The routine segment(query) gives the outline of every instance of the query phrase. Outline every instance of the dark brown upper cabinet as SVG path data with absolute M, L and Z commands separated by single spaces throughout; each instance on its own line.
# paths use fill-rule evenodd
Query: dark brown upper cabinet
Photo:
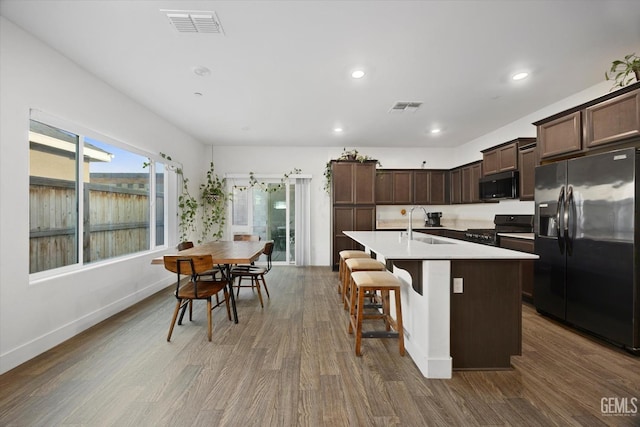
M 636 90 L 631 92 L 586 108 L 585 111 L 585 128 L 586 146 L 589 148 L 596 147 L 629 138 L 635 137 L 640 135 L 640 90 Z
M 586 154 L 593 150 L 599 151 L 614 149 L 616 145 L 621 146 L 637 145 L 634 140 L 640 137 L 640 81 L 593 100 L 533 123 L 537 127 L 538 151 L 540 160 L 560 158 L 568 158 Z
M 413 196 L 414 174 L 412 170 L 378 170 L 376 174 L 375 195 L 376 204 L 413 204 Z
M 418 205 L 429 205 L 448 204 L 447 192 L 448 184 L 448 171 L 442 170 L 414 170 L 414 203 Z
M 517 139 L 482 151 L 483 157 L 482 169 L 485 176 L 501 172 L 516 170 L 518 169 L 518 147 L 519 139 Z
M 535 180 L 535 168 L 538 164 L 536 144 L 534 143 L 519 146 L 519 196 L 520 200 L 534 200 Z

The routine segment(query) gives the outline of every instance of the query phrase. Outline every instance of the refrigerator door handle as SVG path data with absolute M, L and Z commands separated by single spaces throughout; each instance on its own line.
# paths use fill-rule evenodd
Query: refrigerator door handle
M 564 232 L 566 243 L 567 254 L 571 256 L 573 252 L 573 240 L 575 233 L 575 214 L 574 216 L 575 203 L 572 186 L 568 186 L 567 190 L 566 201 L 566 205 L 564 215 L 565 218 L 564 223 Z
M 564 254 L 565 245 L 564 228 L 563 221 L 565 217 L 565 189 L 564 184 L 560 190 L 558 197 L 556 215 L 556 236 L 559 247 L 560 253 Z

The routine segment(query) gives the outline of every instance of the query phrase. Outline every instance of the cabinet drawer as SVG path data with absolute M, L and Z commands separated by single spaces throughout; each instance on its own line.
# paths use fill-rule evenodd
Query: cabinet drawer
M 530 253 L 534 253 L 534 242 L 533 240 L 513 238 L 509 237 L 500 237 L 500 247 L 502 248 L 516 250 L 522 252 Z

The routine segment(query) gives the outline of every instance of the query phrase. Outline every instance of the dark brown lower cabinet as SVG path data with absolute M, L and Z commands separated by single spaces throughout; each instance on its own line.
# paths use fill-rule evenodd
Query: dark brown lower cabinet
M 337 272 L 339 261 L 339 252 L 343 250 L 362 249 L 362 247 L 353 240 L 344 234 L 343 231 L 371 231 L 375 230 L 375 206 L 334 206 L 333 211 L 333 250 L 332 269 Z
M 522 348 L 522 310 L 520 280 L 521 260 L 452 260 L 451 265 L 452 278 L 463 278 L 463 293 L 453 293 L 453 279 L 451 285 L 451 353 L 453 360 L 453 370 L 475 369 L 507 369 L 511 367 L 510 359 L 511 355 L 520 355 Z
M 534 261 L 530 260 L 522 262 L 521 278 L 522 286 L 522 299 L 532 304 L 533 300 L 534 274 Z M 516 250 L 522 252 L 531 253 L 535 252 L 533 240 L 523 239 L 508 237 L 500 237 L 500 247 L 507 249 Z

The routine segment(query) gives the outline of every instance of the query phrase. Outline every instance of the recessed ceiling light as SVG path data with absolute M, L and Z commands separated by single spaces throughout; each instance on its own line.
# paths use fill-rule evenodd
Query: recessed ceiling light
M 432 135 L 433 134 L 437 134 L 441 132 L 441 129 L 437 128 L 435 128 L 431 130 Z
M 364 77 L 365 73 L 363 70 L 354 70 L 351 74 L 352 78 L 356 79 L 360 79 L 360 78 Z
M 341 133 L 343 132 L 343 128 L 339 127 L 336 127 L 332 130 L 336 133 Z
M 513 80 L 518 81 L 516 80 L 521 80 L 527 78 L 529 74 L 526 72 L 521 72 L 514 74 L 512 77 Z

